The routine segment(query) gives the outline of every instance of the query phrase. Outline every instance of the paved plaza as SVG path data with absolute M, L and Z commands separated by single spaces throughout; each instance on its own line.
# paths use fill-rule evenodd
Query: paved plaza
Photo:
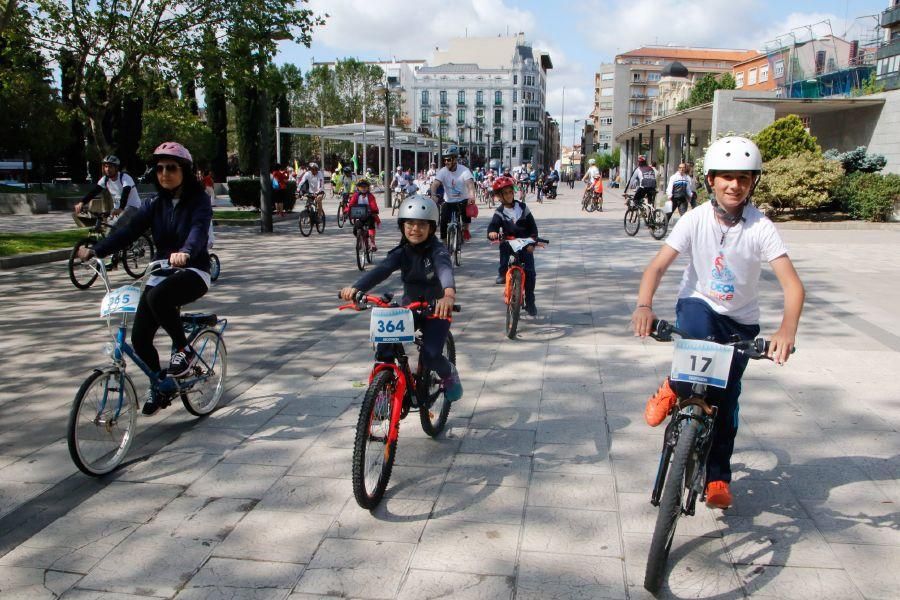
M 495 286 L 497 248 L 483 239 L 489 215 L 483 207 L 456 274 L 462 311 L 452 323 L 465 397 L 452 408 L 447 430 L 435 441 L 424 435 L 415 415 L 402 422 L 397 459 L 385 499 L 372 514 L 356 506 L 350 484 L 354 428 L 374 352 L 367 341 L 368 315 L 337 312 L 336 290 L 357 278 L 351 233 L 329 221 L 324 234 L 302 239 L 293 221 L 276 225 L 276 234 L 264 238 L 246 228 L 224 228 L 216 235 L 223 276 L 194 308 L 228 317 L 229 386 L 222 409 L 199 421 L 177 404 L 151 418 L 143 418 L 126 464 L 107 478 L 93 479 L 76 472 L 64 440 L 69 407 L 82 380 L 104 361 L 105 323 L 97 317 L 102 290 L 78 291 L 69 283 L 64 262 L 0 272 L 0 598 L 269 600 L 329 597 L 370 598 L 548 599 L 648 598 L 641 585 L 656 511 L 648 502 L 663 432 L 645 425 L 644 401 L 668 372 L 672 345 L 632 338 L 628 324 L 641 271 L 660 245 L 644 228 L 632 239 L 623 232 L 621 196 L 608 190 L 605 213 L 580 213 L 580 188 L 544 204 L 530 203 L 548 247 L 537 252 L 537 318 L 523 318 L 518 340 L 505 339 L 501 286 Z M 794 356 L 784 368 L 762 360 L 751 364 L 745 376 L 734 468 L 735 507 L 723 513 L 702 508 L 679 521 L 663 598 L 894 599 L 900 589 L 900 367 L 900 320 L 896 316 L 900 231 L 781 230 L 809 294 Z M 763 336 L 780 324 L 781 292 L 770 270 L 765 269 L 762 284 Z M 664 280 L 655 302 L 659 316 L 672 319 L 681 261 Z M 385 216 L 377 245 L 385 251 L 400 237 L 393 220 Z M 379 290 L 400 290 L 397 275 Z M 137 369 L 131 369 L 141 392 L 147 386 Z M 128 276 L 115 271 L 114 283 L 124 284 Z

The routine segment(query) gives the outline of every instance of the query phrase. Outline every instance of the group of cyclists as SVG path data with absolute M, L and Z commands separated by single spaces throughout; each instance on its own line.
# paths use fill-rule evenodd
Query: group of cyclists
M 759 283 L 762 262 L 769 262 L 783 291 L 784 309 L 781 325 L 771 338 L 770 355 L 779 365 L 787 361 L 793 349 L 805 292 L 776 228 L 750 201 L 762 173 L 762 160 L 756 144 L 744 137 L 725 137 L 711 144 L 704 159 L 704 182 L 711 199 L 680 219 L 642 276 L 632 317 L 634 335 L 649 336 L 656 316 L 652 300 L 665 273 L 680 254 L 687 258 L 675 310 L 679 327 L 699 339 L 709 339 L 720 343 L 753 338 L 760 332 Z M 76 207 L 77 214 L 102 191 L 107 190 L 117 203 L 110 211 L 119 218 L 111 234 L 92 248 L 82 248 L 78 255 L 84 260 L 120 251 L 149 228 L 153 238 L 157 260 L 166 259 L 173 268 L 150 276 L 135 315 L 131 341 L 139 357 L 157 372 L 160 381 L 185 375 L 197 359 L 178 318 L 180 308 L 204 296 L 210 288 L 208 244 L 212 214 L 211 200 L 197 176 L 191 153 L 178 142 L 163 142 L 151 156 L 154 198 L 140 202 L 132 179 L 119 171 L 118 160 L 111 156 L 103 160 L 103 177 Z M 457 368 L 442 354 L 457 293 L 451 258 L 443 242 L 451 213 L 457 212 L 467 239 L 478 185 L 488 184 L 498 203 L 486 232 L 490 241 L 538 237 L 538 226 L 527 204 L 515 198 L 515 189 L 522 184 L 508 172 L 477 171 L 479 178 L 459 161 L 459 150 L 453 145 L 443 152 L 441 169 L 429 168 L 429 189 L 422 195 L 401 169 L 393 178 L 407 193 L 399 208 L 400 241 L 375 267 L 339 293 L 349 301 L 400 271 L 405 301 L 424 299 L 434 303 L 434 318 L 421 321 L 425 364 L 441 376 L 444 395 L 452 403 L 462 398 L 463 388 Z M 729 488 L 742 373 L 748 361 L 735 357 L 726 388 L 709 396 L 719 409 L 707 469 L 706 503 L 724 509 L 733 503 Z M 341 192 L 352 193 L 347 207 L 367 205 L 371 237 L 380 223 L 378 206 L 368 178 L 341 171 Z M 691 393 L 666 379 L 645 406 L 645 419 L 650 426 L 658 426 L 674 408 L 677 396 Z M 695 207 L 696 193 L 684 162 L 666 185 L 669 200 Z M 651 201 L 657 183 L 653 169 L 640 160 L 628 183 L 638 186 L 637 199 Z M 536 316 L 534 246 L 524 255 L 526 312 Z M 311 162 L 300 183 L 303 193 L 315 194 L 321 207 L 325 181 L 317 164 Z M 162 369 L 152 340 L 160 327 L 171 337 L 174 349 L 166 369 Z M 149 416 L 168 405 L 172 397 L 152 386 L 142 409 Z M 501 242 L 497 283 L 503 284 L 511 247 Z M 602 179 L 593 161 L 583 180 L 592 186 Z

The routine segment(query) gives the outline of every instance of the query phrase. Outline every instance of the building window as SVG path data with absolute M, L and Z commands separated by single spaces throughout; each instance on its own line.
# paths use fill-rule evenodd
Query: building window
M 514 89 L 513 92 L 513 103 L 519 102 L 518 101 L 517 97 L 518 99 L 517 91 L 519 90 Z
M 735 74 L 735 82 L 736 88 L 742 88 L 744 84 L 744 71 L 740 71 Z
M 602 125 L 606 125 L 611 126 L 613 123 L 613 118 L 611 117 L 604 117 L 599 120 L 599 124 Z
M 774 78 L 780 78 L 784 76 L 784 60 L 779 60 L 774 63 Z
M 517 139 L 517 128 L 515 127 L 513 127 L 512 132 L 512 141 L 516 141 Z
M 480 143 L 483 142 L 483 131 L 481 128 L 477 128 L 479 129 L 476 129 L 476 141 Z
M 421 101 L 422 105 L 426 105 L 426 107 L 429 103 L 429 91 L 427 90 L 422 90 L 421 95 Z
M 648 81 L 659 81 L 660 77 L 660 73 L 658 72 L 650 72 L 647 77 Z
M 501 139 L 501 129 L 497 128 L 494 129 L 494 134 L 493 141 L 496 143 L 500 143 Z
M 513 77 L 513 85 L 517 85 L 518 79 L 518 78 L 517 74 L 514 74 Z
M 748 72 L 748 79 L 747 84 L 749 85 L 753 85 L 757 83 L 757 69 L 755 68 L 751 68 Z
M 463 109 L 458 109 L 457 114 L 457 124 L 464 124 L 465 122 L 465 115 L 466 111 Z
M 440 93 L 440 104 L 442 105 L 446 105 L 447 103 L 447 91 L 445 90 L 441 90 Z
M 759 82 L 762 83 L 768 81 L 768 77 L 769 69 L 768 65 L 764 65 L 759 68 Z
M 512 158 L 516 158 L 517 156 L 517 147 L 512 147 L 511 150 L 511 156 Z
M 599 103 L 599 108 L 602 110 L 612 110 L 613 108 L 613 103 L 609 102 L 603 102 Z
M 602 74 L 601 75 L 601 80 L 604 81 L 610 81 L 614 80 L 614 73 L 604 73 Z
M 600 92 L 601 97 L 609 97 L 613 96 L 614 92 L 614 88 L 602 88 Z
M 495 105 L 501 105 L 502 103 L 502 92 L 500 91 L 495 91 L 494 96 L 494 101 Z
M 517 121 L 517 109 L 514 108 L 512 112 L 512 121 L 515 122 Z
M 496 123 L 501 123 L 502 119 L 502 109 L 495 109 L 494 112 L 493 122 Z
M 479 90 L 476 93 L 476 104 L 478 105 L 482 105 L 483 103 L 483 91 Z
M 427 124 L 429 121 L 429 113 L 428 109 L 424 108 L 422 108 L 420 116 L 421 117 L 421 121 L 419 121 L 423 124 Z
M 465 91 L 461 90 L 459 91 L 458 92 L 458 99 L 457 97 L 458 104 L 465 104 L 466 102 L 466 96 Z

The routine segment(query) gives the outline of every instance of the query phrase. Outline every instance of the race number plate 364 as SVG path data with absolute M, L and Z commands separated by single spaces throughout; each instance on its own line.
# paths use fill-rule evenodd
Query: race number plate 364
M 674 381 L 704 384 L 721 388 L 726 388 L 734 350 L 732 346 L 722 345 L 707 341 L 679 339 L 675 343 L 675 348 L 670 377 Z
M 403 308 L 373 308 L 371 313 L 370 330 L 370 340 L 374 343 L 387 343 L 410 342 L 414 340 L 414 326 L 412 310 Z
M 127 285 L 108 292 L 103 299 L 101 306 L 100 316 L 103 317 L 118 313 L 135 313 L 139 302 L 140 294 L 140 289 L 132 285 Z

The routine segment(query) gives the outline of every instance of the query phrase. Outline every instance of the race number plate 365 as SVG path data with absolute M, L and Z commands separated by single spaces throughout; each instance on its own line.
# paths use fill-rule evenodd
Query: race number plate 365
M 404 308 L 373 308 L 371 313 L 370 330 L 370 340 L 374 343 L 387 343 L 410 342 L 414 340 L 414 324 L 412 311 Z
M 108 292 L 102 301 L 100 315 L 102 317 L 106 317 L 112 314 L 121 313 L 135 313 L 139 302 L 140 294 L 140 289 L 132 285 L 127 285 Z
M 675 343 L 675 348 L 670 377 L 674 381 L 704 384 L 721 388 L 726 388 L 734 350 L 732 346 L 722 345 L 707 341 L 679 339 Z

